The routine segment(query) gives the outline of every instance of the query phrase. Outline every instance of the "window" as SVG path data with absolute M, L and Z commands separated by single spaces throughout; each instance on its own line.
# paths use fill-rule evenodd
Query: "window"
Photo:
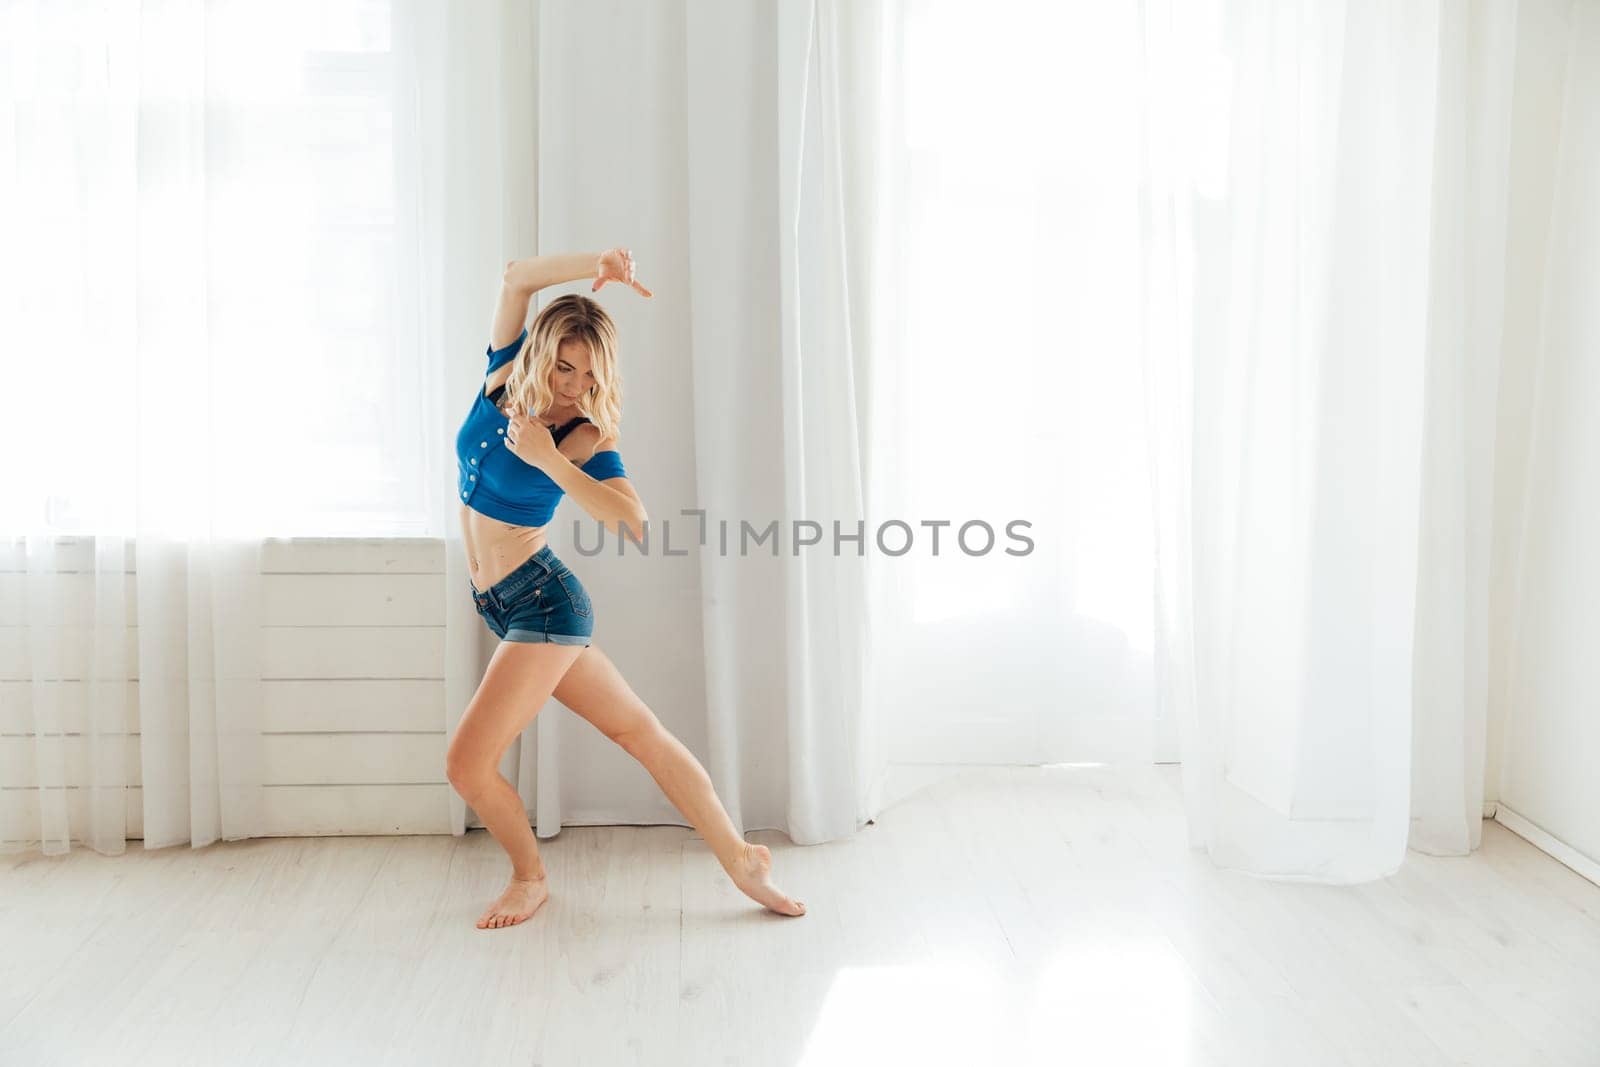
M 130 534 L 157 511 L 178 528 L 207 508 L 211 523 L 267 536 L 429 534 L 424 419 L 437 417 L 414 336 L 415 241 L 406 227 L 414 172 L 401 116 L 409 91 L 394 53 L 390 5 L 376 0 L 295 3 L 210 3 L 179 12 L 135 10 L 121 19 L 44 4 L 7 12 L 3 50 L 9 74 L 0 104 L 0 228 L 19 237 L 0 252 L 6 292 L 1 442 L 7 492 L 0 501 L 0 530 Z

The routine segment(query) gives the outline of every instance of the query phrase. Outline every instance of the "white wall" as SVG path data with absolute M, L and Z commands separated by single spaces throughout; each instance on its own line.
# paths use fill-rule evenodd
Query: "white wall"
M 1496 456 L 1489 728 L 1484 795 L 1600 864 L 1600 716 L 1600 569 L 1595 559 L 1600 540 L 1600 420 L 1600 318 L 1588 311 L 1600 281 L 1600 192 L 1600 84 L 1592 72 L 1600 60 L 1600 17 L 1564 0 L 1524 0 L 1521 6 L 1513 120 L 1505 328 Z

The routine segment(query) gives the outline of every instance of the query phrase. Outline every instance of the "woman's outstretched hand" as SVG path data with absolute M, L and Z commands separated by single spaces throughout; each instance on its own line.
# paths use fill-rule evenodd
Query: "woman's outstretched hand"
M 635 264 L 631 251 L 623 248 L 615 248 L 602 253 L 599 260 L 596 279 L 591 291 L 598 291 L 606 282 L 611 281 L 627 284 L 645 297 L 651 297 L 652 293 L 635 279 Z

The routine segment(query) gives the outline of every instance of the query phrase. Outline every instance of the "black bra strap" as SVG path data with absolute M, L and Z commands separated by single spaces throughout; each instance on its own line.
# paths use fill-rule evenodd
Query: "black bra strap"
M 579 415 L 563 425 L 551 430 L 554 442 L 559 443 L 567 434 L 579 424 L 590 421 L 586 416 Z M 487 399 L 493 404 L 497 406 L 505 390 L 505 385 L 501 385 L 487 395 Z
M 572 430 L 582 423 L 590 421 L 586 417 L 580 415 L 569 421 L 565 424 L 552 431 L 552 436 L 555 443 L 559 444 L 564 437 Z

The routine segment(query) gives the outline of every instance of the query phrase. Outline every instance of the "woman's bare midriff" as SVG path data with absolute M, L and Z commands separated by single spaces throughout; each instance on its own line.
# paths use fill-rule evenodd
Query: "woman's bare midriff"
M 493 586 L 544 547 L 546 542 L 545 527 L 519 526 L 488 517 L 464 504 L 458 504 L 465 550 L 472 584 L 480 593 Z

